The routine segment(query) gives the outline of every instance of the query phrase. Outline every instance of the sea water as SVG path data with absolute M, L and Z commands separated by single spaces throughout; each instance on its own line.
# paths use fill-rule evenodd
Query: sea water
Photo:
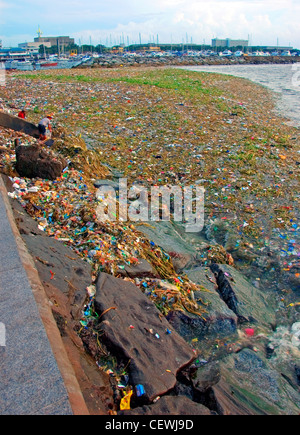
M 225 74 L 248 79 L 254 82 L 262 85 L 272 90 L 278 95 L 276 108 L 279 114 L 285 118 L 288 118 L 287 123 L 296 127 L 300 127 L 300 63 L 282 64 L 246 65 L 228 65 L 206 66 L 187 66 L 181 68 L 193 71 L 210 72 Z

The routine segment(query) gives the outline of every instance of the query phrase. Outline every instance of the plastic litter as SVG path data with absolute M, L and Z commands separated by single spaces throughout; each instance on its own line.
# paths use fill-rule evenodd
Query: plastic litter
M 121 400 L 120 405 L 120 410 L 130 410 L 130 403 L 131 397 L 133 393 L 132 389 L 131 391 L 124 396 Z
M 136 393 L 137 397 L 141 397 L 142 396 L 145 394 L 145 390 L 143 385 L 139 384 L 135 386 L 136 390 Z

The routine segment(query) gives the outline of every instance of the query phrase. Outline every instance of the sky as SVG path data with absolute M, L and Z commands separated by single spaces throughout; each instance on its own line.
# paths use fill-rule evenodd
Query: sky
M 34 0 L 0 0 L 0 36 L 4 47 L 12 47 L 24 42 L 31 42 L 36 37 L 39 25 L 44 36 L 69 36 L 74 38 L 77 44 L 87 44 L 112 46 L 121 43 L 127 45 L 135 43 L 150 43 L 211 44 L 211 38 L 247 39 L 251 45 L 289 46 L 300 49 L 300 0 L 186 0 L 52 0 L 48 1 Z

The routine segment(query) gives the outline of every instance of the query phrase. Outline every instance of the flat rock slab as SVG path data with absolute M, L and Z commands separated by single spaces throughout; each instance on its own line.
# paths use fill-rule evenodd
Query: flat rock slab
M 244 349 L 237 353 L 229 355 L 220 362 L 221 380 L 211 388 L 220 407 L 222 415 L 299 415 L 300 405 L 300 399 L 299 392 L 292 384 L 290 379 L 279 372 L 269 362 L 260 352 L 256 352 L 250 349 Z
M 221 298 L 216 289 L 216 282 L 214 282 L 214 276 L 208 267 L 198 267 L 185 273 L 191 281 L 198 285 L 201 285 L 209 291 L 195 291 L 194 296 L 196 301 L 200 299 L 205 305 L 206 312 L 200 317 L 188 312 L 184 313 L 179 311 L 170 311 L 167 316 L 167 319 L 177 332 L 189 343 L 200 352 L 201 359 L 210 358 L 211 354 L 216 352 L 216 340 L 219 339 L 226 341 L 231 340 L 235 341 L 237 338 L 237 330 L 238 324 L 236 314 L 231 310 Z M 221 351 L 221 346 L 218 351 Z
M 145 392 L 145 399 L 151 402 L 155 398 L 162 395 L 173 388 L 176 383 L 176 374 L 184 367 L 192 362 L 195 356 L 190 346 L 174 330 L 151 301 L 133 284 L 101 272 L 96 283 L 95 308 L 99 315 L 109 309 L 101 318 L 102 322 L 100 328 L 103 333 L 101 339 L 110 351 L 118 360 L 127 361 L 131 385 L 135 386 L 139 384 L 143 385 Z
M 63 243 L 51 238 L 39 235 L 22 235 L 28 250 L 32 256 L 42 282 L 45 287 L 48 296 L 52 300 L 50 288 L 55 287 L 64 295 L 64 299 L 71 312 L 73 319 L 77 320 L 81 317 L 84 304 L 86 297 L 86 288 L 92 283 L 91 274 L 92 276 L 91 266 L 73 253 L 71 249 L 63 245 Z

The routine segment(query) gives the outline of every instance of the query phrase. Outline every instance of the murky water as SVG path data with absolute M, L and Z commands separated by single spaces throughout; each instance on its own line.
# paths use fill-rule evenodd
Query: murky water
M 300 63 L 296 63 L 294 64 L 289 64 L 279 65 L 275 64 L 269 65 L 229 65 L 184 67 L 181 68 L 194 71 L 213 72 L 227 74 L 248 79 L 252 81 L 260 84 L 270 89 L 278 94 L 277 111 L 283 116 L 289 118 L 289 124 L 300 128 Z

